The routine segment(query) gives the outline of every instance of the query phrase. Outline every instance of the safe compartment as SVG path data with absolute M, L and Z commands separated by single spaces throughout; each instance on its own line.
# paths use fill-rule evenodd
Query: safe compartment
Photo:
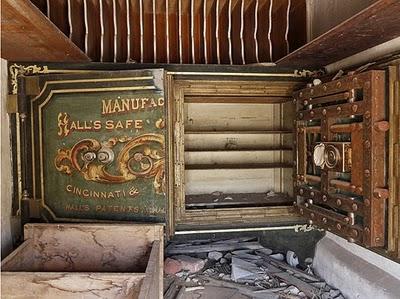
M 162 298 L 163 250 L 163 226 L 156 224 L 26 224 L 24 228 L 25 241 L 1 263 L 2 270 L 1 279 L 2 294 L 6 298 L 74 298 L 80 297 L 91 298 Z

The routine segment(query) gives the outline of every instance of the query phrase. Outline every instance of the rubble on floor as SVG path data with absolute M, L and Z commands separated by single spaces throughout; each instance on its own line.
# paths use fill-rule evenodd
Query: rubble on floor
M 183 243 L 174 242 L 169 244 L 166 249 L 165 269 L 164 298 L 169 299 L 201 299 L 223 298 L 236 299 L 256 298 L 273 299 L 316 298 L 323 299 L 340 299 L 344 298 L 340 291 L 331 287 L 312 273 L 312 258 L 307 258 L 303 265 L 299 265 L 299 260 L 294 251 L 276 252 L 263 246 L 254 238 L 237 238 L 222 240 L 196 240 Z

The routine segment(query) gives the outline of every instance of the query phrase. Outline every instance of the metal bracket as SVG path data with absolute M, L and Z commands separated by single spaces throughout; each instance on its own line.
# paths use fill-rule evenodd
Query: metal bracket
M 37 74 L 44 74 L 49 73 L 49 70 L 47 66 L 41 66 L 33 65 L 25 66 L 18 64 L 15 63 L 9 66 L 9 74 L 10 78 L 11 90 L 12 94 L 16 95 L 18 90 L 18 81 L 17 79 L 19 75 L 25 75 L 25 76 Z
M 8 114 L 13 114 L 18 112 L 17 94 L 13 94 L 12 95 L 8 95 L 6 105 L 6 110 Z

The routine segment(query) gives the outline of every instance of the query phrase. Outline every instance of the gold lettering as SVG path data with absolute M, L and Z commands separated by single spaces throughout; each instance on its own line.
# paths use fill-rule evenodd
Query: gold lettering
M 113 113 L 112 108 L 111 110 L 112 105 L 112 101 L 111 99 L 107 101 L 106 100 L 102 100 L 102 114 L 105 115 L 105 114 L 109 114 Z

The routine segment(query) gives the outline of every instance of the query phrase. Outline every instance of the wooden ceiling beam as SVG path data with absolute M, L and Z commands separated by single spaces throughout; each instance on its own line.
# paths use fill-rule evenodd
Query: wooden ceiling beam
M 399 20 L 400 12 L 400 0 L 379 0 L 357 14 L 286 56 L 277 61 L 277 66 L 287 67 L 322 68 L 329 64 L 350 56 L 367 49 L 395 38 L 400 35 L 400 24 Z
M 50 20 L 46 18 L 34 4 L 27 0 L 3 0 L 1 3 L 1 57 L 7 60 L 14 61 L 31 61 L 66 62 L 87 62 L 91 59 L 84 53 L 59 30 Z

